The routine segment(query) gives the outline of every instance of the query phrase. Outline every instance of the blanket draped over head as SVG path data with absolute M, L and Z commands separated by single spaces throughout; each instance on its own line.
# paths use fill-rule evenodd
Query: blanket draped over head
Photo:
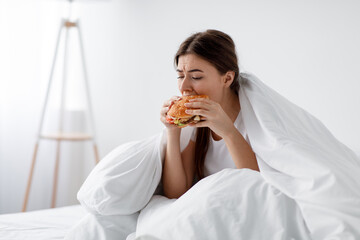
M 260 172 L 244 169 L 225 169 L 201 180 L 182 196 L 178 199 L 169 199 L 158 194 L 156 190 L 161 188 L 160 182 L 166 142 L 166 134 L 162 133 L 147 139 L 122 145 L 110 152 L 94 169 L 83 184 L 77 196 L 82 206 L 88 210 L 88 215 L 67 234 L 66 239 L 241 239 L 360 239 L 360 161 L 353 151 L 337 140 L 321 122 L 313 116 L 289 101 L 267 86 L 253 75 L 241 72 L 241 81 L 239 93 L 241 112 L 250 143 L 258 161 Z M 184 128 L 181 137 L 181 149 L 187 145 L 191 128 Z

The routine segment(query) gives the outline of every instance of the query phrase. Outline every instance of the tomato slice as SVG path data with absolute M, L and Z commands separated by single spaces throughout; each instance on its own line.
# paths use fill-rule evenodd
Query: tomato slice
M 167 116 L 166 117 L 166 121 L 172 124 L 174 123 L 174 121 L 171 117 Z

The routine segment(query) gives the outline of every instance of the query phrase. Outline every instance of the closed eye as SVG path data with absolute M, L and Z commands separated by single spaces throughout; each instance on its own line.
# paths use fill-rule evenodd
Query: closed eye
M 199 80 L 203 78 L 204 77 L 192 77 L 193 80 Z M 185 77 L 183 76 L 178 76 L 177 79 L 182 79 Z

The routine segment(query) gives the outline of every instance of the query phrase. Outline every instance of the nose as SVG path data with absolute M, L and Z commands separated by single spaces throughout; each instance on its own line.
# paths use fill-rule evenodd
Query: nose
M 191 82 L 188 76 L 185 76 L 179 84 L 179 89 L 180 91 L 184 96 L 184 92 L 189 92 L 189 93 L 193 91 L 192 87 Z

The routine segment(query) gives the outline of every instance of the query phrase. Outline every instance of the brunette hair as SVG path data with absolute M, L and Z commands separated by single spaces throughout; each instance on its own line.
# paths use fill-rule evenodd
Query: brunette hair
M 187 38 L 180 46 L 175 56 L 174 61 L 175 65 L 178 66 L 179 57 L 186 54 L 194 54 L 202 58 L 212 64 L 218 71 L 222 75 L 232 70 L 235 74 L 234 79 L 230 87 L 237 95 L 240 86 L 239 81 L 239 69 L 235 46 L 234 42 L 230 36 L 218 30 L 207 30 L 205 31 L 196 33 Z M 209 146 L 210 136 L 210 130 L 207 126 L 203 128 L 197 128 L 195 148 L 195 160 L 196 170 L 195 175 L 198 180 L 202 179 L 204 176 L 204 167 L 205 157 Z

